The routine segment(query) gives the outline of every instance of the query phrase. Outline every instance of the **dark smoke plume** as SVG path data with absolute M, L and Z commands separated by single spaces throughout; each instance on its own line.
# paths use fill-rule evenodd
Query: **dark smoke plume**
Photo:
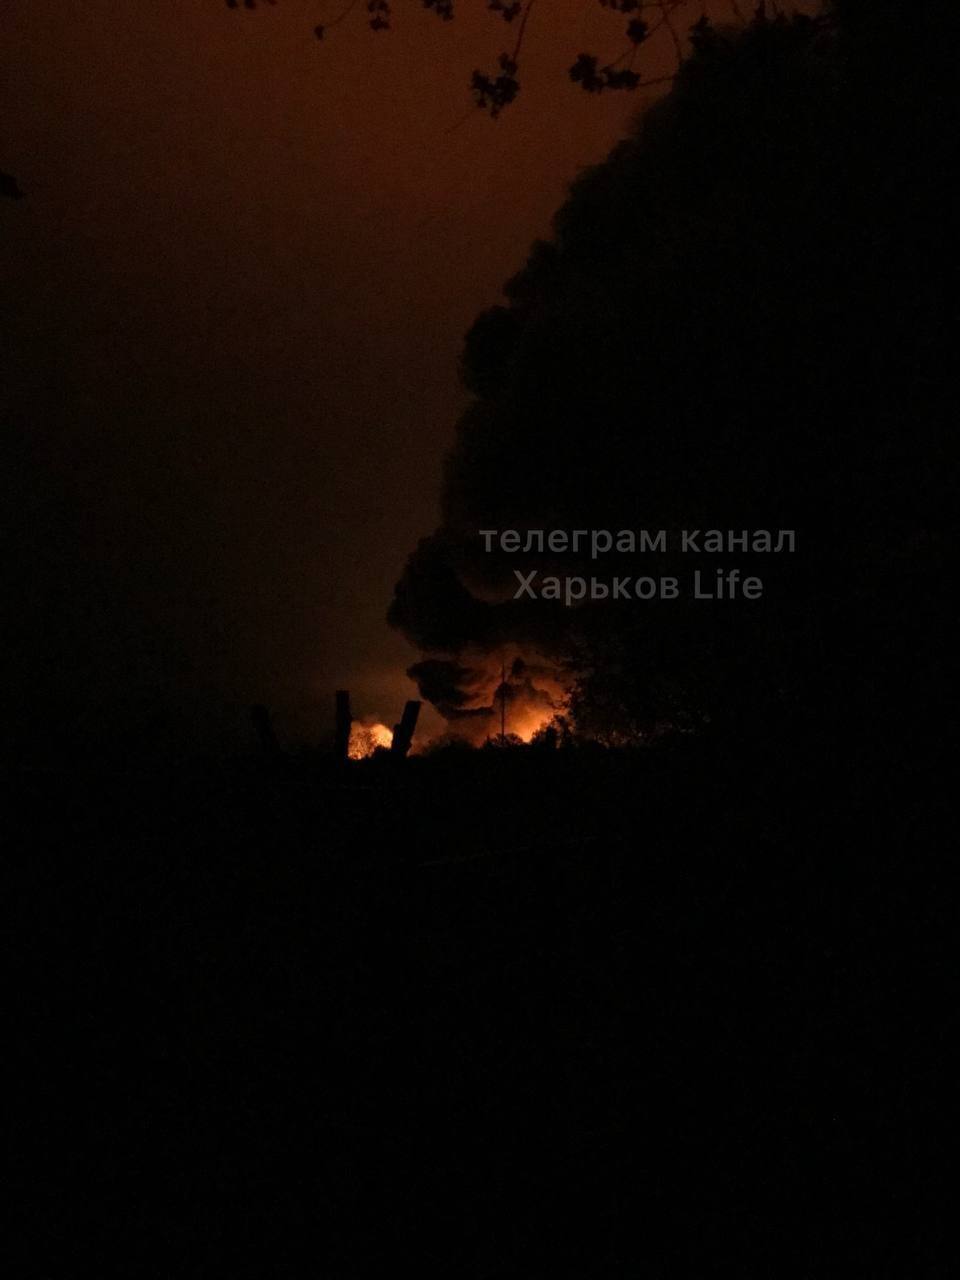
M 652 719 L 686 701 L 710 712 L 744 697 L 808 697 L 829 647 L 845 635 L 843 683 L 871 683 L 868 634 L 893 634 L 889 583 L 917 580 L 918 556 L 935 559 L 950 502 L 946 473 L 931 462 L 951 449 L 945 391 L 947 304 L 937 273 L 948 247 L 931 68 L 902 59 L 897 98 L 887 93 L 891 29 L 870 23 L 867 7 L 847 6 L 840 22 L 758 17 L 740 34 L 705 28 L 674 89 L 603 163 L 581 177 L 555 218 L 551 242 L 535 244 L 523 269 L 505 286 L 506 303 L 482 314 L 466 337 L 462 374 L 475 399 L 462 418 L 445 468 L 441 527 L 415 550 L 398 585 L 388 619 L 428 656 L 410 670 L 424 695 L 453 719 L 492 707 L 477 701 L 506 644 L 581 671 L 579 709 L 588 709 L 592 677 L 596 706 L 647 708 Z M 606 604 L 570 609 L 543 601 L 513 600 L 514 570 L 593 574 L 678 572 L 676 562 L 577 561 L 573 556 L 487 554 L 479 529 L 796 529 L 803 554 L 776 564 L 762 611 Z

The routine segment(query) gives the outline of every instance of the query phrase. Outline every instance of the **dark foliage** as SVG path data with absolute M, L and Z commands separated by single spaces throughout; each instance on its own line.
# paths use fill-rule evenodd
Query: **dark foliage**
M 592 94 L 606 90 L 634 90 L 645 83 L 656 84 L 661 80 L 645 81 L 633 65 L 639 46 L 658 30 L 665 27 L 671 34 L 678 67 L 683 58 L 685 42 L 677 25 L 690 0 L 658 0 L 654 3 L 643 3 L 639 0 L 599 0 L 600 6 L 627 18 L 623 33 L 624 49 L 612 61 L 601 64 L 597 55 L 581 54 L 570 70 L 570 79 Z M 495 118 L 515 100 L 520 90 L 518 59 L 523 46 L 528 22 L 537 0 L 488 0 L 487 9 L 497 18 L 508 24 L 517 23 L 517 36 L 511 51 L 503 51 L 499 56 L 496 70 L 491 75 L 477 68 L 470 77 L 470 89 L 476 105 Z M 366 0 L 367 26 L 376 33 L 390 30 L 394 13 L 388 0 Z M 331 29 L 341 24 L 358 6 L 358 0 L 347 0 L 346 6 L 331 20 L 314 26 L 314 36 L 322 42 Z M 456 13 L 454 0 L 422 0 L 423 6 L 445 22 L 452 21 Z M 225 0 L 229 9 L 255 11 L 258 6 L 257 0 Z M 705 16 L 698 23 L 691 38 L 691 45 L 700 32 L 711 27 Z M 642 9 L 653 14 L 654 26 L 633 15 Z M 729 7 L 728 19 L 741 17 L 735 0 Z M 264 0 L 274 6 L 278 0 Z

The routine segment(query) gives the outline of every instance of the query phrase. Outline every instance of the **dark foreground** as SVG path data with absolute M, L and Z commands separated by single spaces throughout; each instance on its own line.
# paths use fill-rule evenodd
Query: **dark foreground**
M 942 1118 L 938 1085 L 949 1010 L 940 987 L 948 920 L 936 761 L 875 742 L 788 750 L 698 743 L 636 753 L 491 751 L 335 768 L 319 757 L 201 768 L 21 774 L 14 817 L 17 1088 L 12 1119 L 31 1260 L 17 1276 L 284 1277 L 608 1277 L 922 1278 L 948 1275 L 946 1192 L 933 1170 Z

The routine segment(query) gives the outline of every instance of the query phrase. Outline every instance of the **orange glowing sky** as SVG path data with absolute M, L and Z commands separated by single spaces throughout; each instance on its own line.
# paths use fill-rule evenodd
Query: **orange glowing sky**
M 375 37 L 357 15 L 320 46 L 310 33 L 325 7 L 289 0 L 253 13 L 228 11 L 220 0 L 119 3 L 114 0 L 6 0 L 1 15 L 6 73 L 0 106 L 5 122 L 2 167 L 16 174 L 30 199 L 2 209 L 3 295 L 14 354 L 3 407 L 22 447 L 15 499 L 22 526 L 23 636 L 62 629 L 77 667 L 55 677 L 96 699 L 118 689 L 192 688 L 201 703 L 269 702 L 285 722 L 311 732 L 334 687 L 350 687 L 357 712 L 392 723 L 412 690 L 401 672 L 414 656 L 382 619 L 404 557 L 435 521 L 440 461 L 464 398 L 456 380 L 460 340 L 478 310 L 495 302 L 580 167 L 601 159 L 642 102 L 635 96 L 588 97 L 568 82 L 564 71 L 581 48 L 617 53 L 621 26 L 592 1 L 553 0 L 531 19 L 519 101 L 496 123 L 478 114 L 461 124 L 472 67 L 489 67 L 509 39 L 481 2 L 461 4 L 451 24 L 415 6 L 398 5 L 395 31 Z M 670 55 L 658 42 L 649 69 Z

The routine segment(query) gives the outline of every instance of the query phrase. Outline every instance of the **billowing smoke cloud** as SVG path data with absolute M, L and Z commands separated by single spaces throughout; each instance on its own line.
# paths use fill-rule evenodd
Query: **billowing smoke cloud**
M 512 569 L 485 551 L 477 534 L 458 537 L 449 530 L 423 540 L 410 558 L 388 618 L 431 656 L 412 665 L 408 673 L 416 682 L 421 695 L 440 711 L 457 735 L 478 742 L 505 729 L 526 739 L 562 709 L 567 682 L 559 662 L 563 652 L 556 616 L 544 612 L 538 602 L 513 600 Z
M 429 658 L 413 665 L 408 673 L 417 681 L 422 696 L 432 702 L 447 720 L 456 735 L 477 742 L 502 733 L 518 736 L 525 740 L 563 711 L 570 680 L 555 664 L 533 657 L 522 657 L 511 644 L 494 654 L 471 649 L 454 658 Z
M 658 667 L 674 701 L 693 685 L 742 687 L 768 670 L 770 687 L 784 688 L 783 655 L 814 625 L 811 604 L 859 573 L 867 542 L 874 561 L 924 515 L 920 471 L 906 484 L 907 459 L 920 459 L 915 421 L 895 408 L 924 398 L 920 363 L 906 369 L 902 351 L 935 353 L 941 329 L 915 264 L 891 264 L 882 245 L 911 241 L 904 228 L 882 221 L 903 216 L 901 168 L 912 163 L 908 148 L 885 168 L 872 163 L 870 67 L 844 81 L 833 40 L 809 20 L 768 20 L 760 13 L 744 35 L 705 31 L 674 90 L 602 164 L 579 179 L 554 221 L 553 240 L 535 245 L 524 268 L 505 288 L 507 303 L 482 314 L 466 338 L 462 373 L 475 398 L 459 423 L 444 475 L 441 527 L 411 554 L 388 617 L 426 656 L 410 670 L 424 695 L 454 723 L 494 721 L 504 651 L 532 658 L 536 672 L 507 680 L 516 702 L 543 697 L 572 652 L 598 646 L 632 678 L 638 662 Z M 806 555 L 802 570 L 778 564 L 780 594 L 769 592 L 762 611 L 601 604 L 572 608 L 542 600 L 514 599 L 515 570 L 590 576 L 677 572 L 676 563 L 591 561 L 582 556 L 485 552 L 480 529 L 800 529 Z M 622 684 L 604 692 L 614 707 Z

